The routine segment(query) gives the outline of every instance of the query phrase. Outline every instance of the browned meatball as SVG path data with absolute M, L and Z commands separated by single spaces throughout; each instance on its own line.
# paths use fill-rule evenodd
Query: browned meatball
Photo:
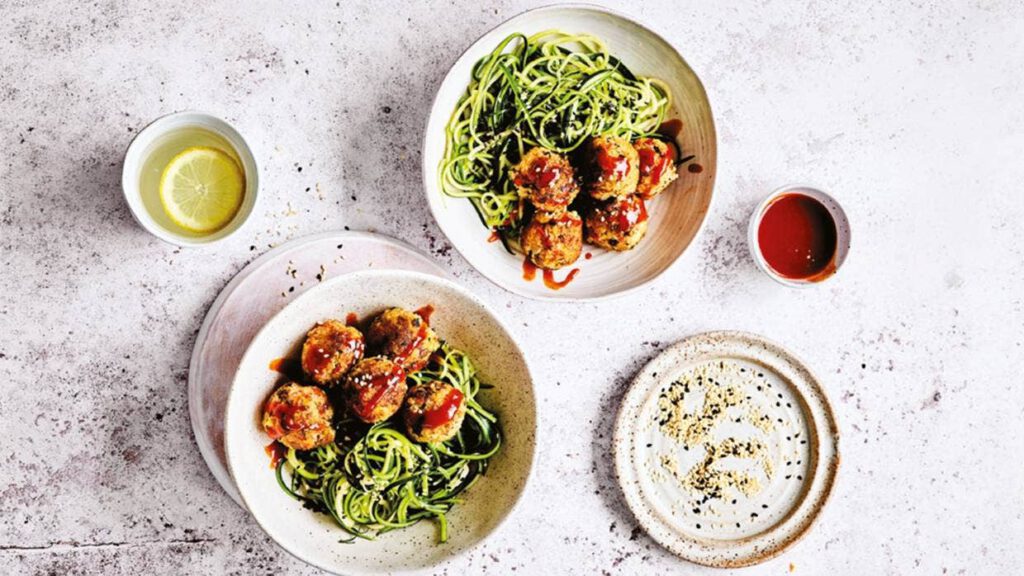
M 536 146 L 525 154 L 517 165 L 513 168 L 510 176 L 520 196 L 527 199 L 539 210 L 554 212 L 562 211 L 571 203 L 578 193 L 578 189 L 573 168 L 567 159 L 558 154 Z
M 533 264 L 541 268 L 555 270 L 571 264 L 578 259 L 582 250 L 582 222 L 578 214 L 572 210 L 557 214 L 537 212 L 523 230 L 520 239 L 522 249 Z
M 356 417 L 367 423 L 374 423 L 388 419 L 400 409 L 407 391 L 406 374 L 401 365 L 387 358 L 378 356 L 366 358 L 358 362 L 344 379 L 343 392 L 347 406 Z
M 592 137 L 579 149 L 576 155 L 584 188 L 591 197 L 598 200 L 604 200 L 615 197 L 622 197 L 634 193 L 639 179 L 638 154 L 629 141 L 622 138 L 610 136 Z
M 619 251 L 629 250 L 636 246 L 646 233 L 648 226 L 646 208 L 644 202 L 639 196 L 634 195 L 619 199 L 615 199 L 589 207 L 586 213 L 585 225 L 587 242 L 605 249 Z
M 381 313 L 371 324 L 367 332 L 367 342 L 376 353 L 392 359 L 402 365 L 407 373 L 413 373 L 423 368 L 428 363 L 430 356 L 440 347 L 440 342 L 436 334 L 422 317 L 417 314 L 401 308 L 390 308 Z
M 318 324 L 309 331 L 302 348 L 301 363 L 303 371 L 312 381 L 322 385 L 339 381 L 351 367 L 363 357 L 364 349 L 364 337 L 357 329 L 337 320 L 328 320 Z
M 310 450 L 333 442 L 336 434 L 331 424 L 333 416 L 333 409 L 325 392 L 314 386 L 305 386 L 294 383 L 287 383 L 276 390 L 266 402 L 262 422 L 264 429 L 270 437 L 291 448 L 298 450 Z
M 633 145 L 638 154 L 639 164 L 639 180 L 637 186 L 637 193 L 645 200 L 650 200 L 667 188 L 678 176 L 674 163 L 674 150 L 670 145 L 663 141 L 651 138 L 644 138 L 636 140 Z
M 467 409 L 464 395 L 454 386 L 438 381 L 432 381 L 415 386 L 410 389 L 406 399 L 403 417 L 408 435 L 417 442 L 430 443 L 444 442 L 457 434 L 462 424 Z

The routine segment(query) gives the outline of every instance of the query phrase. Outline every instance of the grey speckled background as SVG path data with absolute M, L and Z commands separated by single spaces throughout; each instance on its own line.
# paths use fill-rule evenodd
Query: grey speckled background
M 389 233 L 432 253 L 464 284 L 501 309 L 514 323 L 537 367 L 541 426 L 540 467 L 527 504 L 493 541 L 437 572 L 449 574 L 725 573 L 679 562 L 640 532 L 624 507 L 612 475 L 609 454 L 611 418 L 632 373 L 667 344 L 698 331 L 728 328 L 759 332 L 792 348 L 819 372 L 835 405 L 843 434 L 843 465 L 833 499 L 811 534 L 783 556 L 742 574 L 1009 574 L 1024 568 L 1024 465 L 1020 456 L 1024 438 L 1024 306 L 1024 6 L 1014 0 L 966 2 L 652 2 L 622 7 L 671 39 L 705 80 L 720 128 L 720 165 L 715 208 L 697 244 L 654 287 L 614 302 L 575 306 L 524 301 L 493 286 L 468 267 L 438 232 L 420 195 L 420 138 L 431 96 L 447 68 L 471 39 L 532 2 L 440 2 L 412 7 L 327 2 L 287 3 L 182 2 L 155 4 L 5 0 L 0 11 L 0 291 L 0 570 L 13 574 L 315 573 L 275 547 L 216 484 L 193 446 L 184 387 L 193 338 L 209 305 L 230 277 L 269 245 L 297 235 L 345 227 Z M 159 114 L 186 108 L 207 110 L 233 121 L 251 141 L 263 166 L 263 204 L 244 233 L 212 249 L 180 250 L 151 238 L 132 221 L 119 188 L 121 154 L 134 133 Z M 854 225 L 854 249 L 840 277 L 813 291 L 788 291 L 760 275 L 747 255 L 744 234 L 748 212 L 768 190 L 793 179 L 821 183 L 845 204 Z

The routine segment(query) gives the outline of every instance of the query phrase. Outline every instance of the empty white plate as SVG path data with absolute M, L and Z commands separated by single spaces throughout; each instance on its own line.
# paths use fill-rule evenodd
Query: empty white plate
M 824 391 L 808 368 L 783 348 L 759 336 L 736 332 L 714 332 L 691 337 L 665 350 L 640 372 L 623 400 L 617 420 L 614 440 L 616 471 L 628 505 L 649 535 L 681 558 L 709 566 L 734 567 L 757 563 L 777 555 L 807 531 L 830 494 L 838 466 L 838 430 Z

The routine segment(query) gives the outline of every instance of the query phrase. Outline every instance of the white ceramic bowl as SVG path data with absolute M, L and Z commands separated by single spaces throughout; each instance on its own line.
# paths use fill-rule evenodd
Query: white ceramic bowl
M 156 237 L 173 244 L 186 247 L 209 245 L 232 235 L 242 227 L 254 210 L 257 201 L 259 178 L 257 163 L 248 144 L 238 131 L 228 123 L 216 117 L 200 112 L 186 111 L 167 115 L 159 118 L 142 129 L 129 145 L 123 162 L 122 179 L 122 190 L 132 215 L 141 226 Z M 146 161 L 155 148 L 161 145 L 169 135 L 179 130 L 192 127 L 199 128 L 213 133 L 228 145 L 236 158 L 241 163 L 246 180 L 245 193 L 242 204 L 232 221 L 219 230 L 210 234 L 193 236 L 181 233 L 154 217 L 153 212 L 157 210 L 154 199 L 148 200 L 152 204 L 148 209 L 142 194 L 141 183 Z
M 700 230 L 710 206 L 716 169 L 716 138 L 709 101 L 699 79 L 672 45 L 654 32 L 624 16 L 593 6 L 557 5 L 528 11 L 503 23 L 476 41 L 456 62 L 440 86 L 426 127 L 423 158 L 424 185 L 429 205 L 439 226 L 455 247 L 483 275 L 505 289 L 532 299 L 589 300 L 625 293 L 653 281 L 684 253 Z M 681 119 L 684 127 L 678 139 L 685 155 L 694 154 L 703 171 L 695 174 L 682 167 L 679 180 L 648 205 L 650 220 L 648 235 L 635 250 L 617 254 L 586 245 L 583 251 L 593 253 L 592 259 L 582 258 L 570 268 L 581 268 L 575 280 L 557 292 L 546 287 L 538 275 L 532 283 L 523 279 L 522 255 L 511 255 L 497 242 L 487 242 L 490 231 L 483 226 L 469 200 L 444 196 L 439 183 L 439 166 L 445 152 L 445 129 L 458 101 L 467 89 L 474 64 L 494 49 L 502 39 L 514 32 L 529 34 L 550 29 L 592 34 L 606 41 L 611 53 L 622 60 L 635 74 L 658 77 L 669 85 L 674 101 L 669 117 Z M 563 279 L 568 268 L 556 272 L 556 279 Z
M 404 271 L 363 271 L 331 279 L 303 294 L 269 321 L 253 340 L 239 366 L 227 404 L 225 419 L 225 444 L 230 473 L 245 504 L 263 530 L 292 555 L 318 567 L 339 574 L 374 574 L 428 568 L 479 544 L 507 518 L 525 490 L 535 457 L 536 409 L 532 379 L 527 360 L 508 329 L 485 304 L 455 283 L 429 275 Z M 263 403 L 279 382 L 279 375 L 269 369 L 268 363 L 277 358 L 297 354 L 307 330 L 320 319 L 343 318 L 351 311 L 366 319 L 392 305 L 414 310 L 428 303 L 436 308 L 430 322 L 441 337 L 471 355 L 482 380 L 495 386 L 480 393 L 481 403 L 498 414 L 503 432 L 503 445 L 486 473 L 465 495 L 465 501 L 449 512 L 449 542 L 439 545 L 437 527 L 429 521 L 383 535 L 375 541 L 338 542 L 347 535 L 328 517 L 308 510 L 279 488 L 263 448 L 271 441 L 259 424 Z
M 845 212 L 837 201 L 831 196 L 818 188 L 807 185 L 790 184 L 776 189 L 760 202 L 753 212 L 748 227 L 748 245 L 751 256 L 759 268 L 772 279 L 786 286 L 802 288 L 818 285 L 835 276 L 846 260 L 851 244 L 851 228 Z M 834 258 L 834 268 L 832 273 L 820 279 L 812 280 L 789 278 L 781 275 L 770 266 L 760 250 L 758 239 L 759 227 L 769 205 L 781 196 L 792 193 L 805 195 L 818 201 L 827 209 L 836 225 L 836 252 Z

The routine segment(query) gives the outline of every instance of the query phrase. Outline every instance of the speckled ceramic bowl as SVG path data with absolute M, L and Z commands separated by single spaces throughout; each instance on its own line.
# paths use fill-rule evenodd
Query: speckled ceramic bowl
M 225 443 L 229 469 L 244 503 L 262 529 L 287 551 L 304 561 L 334 573 L 351 575 L 389 573 L 428 568 L 479 544 L 507 518 L 525 491 L 535 456 L 536 410 L 532 379 L 527 360 L 506 325 L 481 301 L 452 282 L 431 275 L 402 271 L 365 271 L 334 278 L 305 293 L 271 319 L 253 340 L 240 364 L 227 405 L 225 420 Z M 414 310 L 428 304 L 436 308 L 430 322 L 439 335 L 471 356 L 483 381 L 495 386 L 480 393 L 481 403 L 498 413 L 505 440 L 489 469 L 465 495 L 465 501 L 448 513 L 449 541 L 439 545 L 437 527 L 429 521 L 383 535 L 374 541 L 357 540 L 350 544 L 338 543 L 347 536 L 329 517 L 306 510 L 278 486 L 264 448 L 270 441 L 259 424 L 264 402 L 281 378 L 268 367 L 272 360 L 296 353 L 308 329 L 319 320 L 344 317 L 351 311 L 366 319 L 392 305 Z
M 453 66 L 438 90 L 424 135 L 423 174 L 427 200 L 436 221 L 457 250 L 483 275 L 506 290 L 535 299 L 560 300 L 592 300 L 619 295 L 651 283 L 680 258 L 699 232 L 711 205 L 716 169 L 716 134 L 709 101 L 700 80 L 673 45 L 655 32 L 621 14 L 587 5 L 555 5 L 525 12 L 499 25 L 472 44 Z M 555 280 L 562 280 L 573 267 L 581 270 L 572 282 L 558 291 L 547 288 L 539 275 L 531 281 L 524 279 L 523 256 L 509 254 L 499 242 L 487 242 L 491 231 L 484 227 L 469 200 L 448 197 L 440 190 L 439 167 L 445 153 L 447 123 L 468 86 L 474 64 L 513 32 L 529 34 L 554 29 L 595 35 L 605 41 L 611 54 L 619 58 L 636 74 L 657 77 L 667 84 L 674 100 L 668 117 L 681 120 L 683 128 L 677 139 L 685 155 L 695 155 L 694 164 L 703 167 L 699 174 L 682 167 L 678 180 L 648 205 L 649 227 L 647 235 L 636 249 L 626 252 L 609 252 L 586 245 L 583 252 L 592 254 L 590 259 L 581 257 L 575 264 L 555 273 Z

